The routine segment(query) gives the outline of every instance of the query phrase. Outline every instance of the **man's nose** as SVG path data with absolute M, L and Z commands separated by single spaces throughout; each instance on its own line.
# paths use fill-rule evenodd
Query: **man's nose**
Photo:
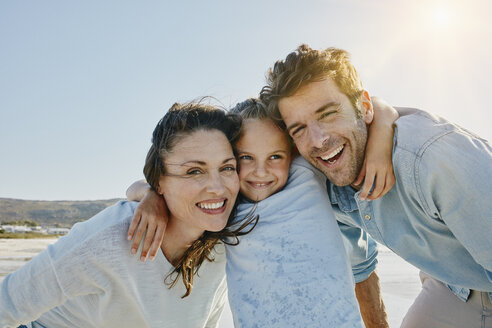
M 310 146 L 316 148 L 322 148 L 324 143 L 329 137 L 328 133 L 325 131 L 323 129 L 318 122 L 313 122 L 309 124 L 308 125 L 308 130 Z

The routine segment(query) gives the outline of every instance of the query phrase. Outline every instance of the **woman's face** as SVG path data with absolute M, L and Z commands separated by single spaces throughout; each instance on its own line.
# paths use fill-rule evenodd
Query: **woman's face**
M 161 176 L 159 182 L 159 192 L 164 195 L 174 224 L 180 225 L 188 232 L 199 237 L 205 230 L 212 231 L 219 231 L 224 228 L 234 205 L 239 189 L 239 182 L 236 169 L 236 161 L 230 143 L 224 134 L 217 130 L 198 130 L 186 135 L 179 140 L 164 160 L 166 175 Z

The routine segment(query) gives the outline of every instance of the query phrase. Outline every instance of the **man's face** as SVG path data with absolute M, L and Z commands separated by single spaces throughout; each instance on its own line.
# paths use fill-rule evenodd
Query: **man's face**
M 373 117 L 372 107 L 367 91 L 361 97 L 361 106 L 362 117 L 358 119 L 356 111 L 347 96 L 341 92 L 330 77 L 322 81 L 310 83 L 299 89 L 294 95 L 280 99 L 278 104 L 280 112 L 289 133 L 293 139 L 301 155 L 314 166 L 322 171 L 331 182 L 339 186 L 349 185 L 355 180 L 363 164 L 367 134 L 366 124 L 370 123 Z

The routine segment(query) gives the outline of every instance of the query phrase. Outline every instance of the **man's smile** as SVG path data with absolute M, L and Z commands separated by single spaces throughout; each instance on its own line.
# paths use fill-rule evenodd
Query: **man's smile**
M 341 145 L 338 147 L 329 153 L 330 154 L 320 156 L 318 157 L 322 160 L 331 164 L 334 164 L 340 157 L 344 149 L 345 145 Z

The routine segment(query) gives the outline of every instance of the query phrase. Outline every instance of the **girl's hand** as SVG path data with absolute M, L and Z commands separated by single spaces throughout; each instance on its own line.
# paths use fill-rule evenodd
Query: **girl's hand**
M 154 259 L 161 246 L 166 228 L 169 214 L 164 198 L 149 188 L 140 202 L 136 209 L 130 226 L 128 232 L 128 240 L 133 240 L 131 248 L 131 253 L 136 254 L 143 237 L 145 234 L 145 237 L 141 252 L 140 261 L 145 262 L 148 254 L 150 261 Z
M 369 142 L 366 146 L 366 156 L 364 160 L 363 166 L 357 178 L 354 182 L 354 185 L 359 186 L 363 181 L 364 183 L 361 189 L 360 198 L 362 200 L 374 200 L 379 198 L 386 194 L 391 189 L 395 183 L 395 179 L 392 162 L 392 145 L 385 145 L 381 144 L 377 146 Z M 386 137 L 392 139 L 392 132 L 390 136 Z M 370 191 L 374 184 L 372 192 Z
M 393 127 L 394 123 L 399 116 L 395 109 L 379 98 L 371 97 L 374 110 L 374 118 L 369 129 L 368 140 L 366 146 L 364 163 L 360 172 L 353 184 L 358 187 L 364 180 L 360 195 L 360 199 L 374 200 L 383 196 L 393 187 L 395 180 L 392 161 L 393 139 Z

